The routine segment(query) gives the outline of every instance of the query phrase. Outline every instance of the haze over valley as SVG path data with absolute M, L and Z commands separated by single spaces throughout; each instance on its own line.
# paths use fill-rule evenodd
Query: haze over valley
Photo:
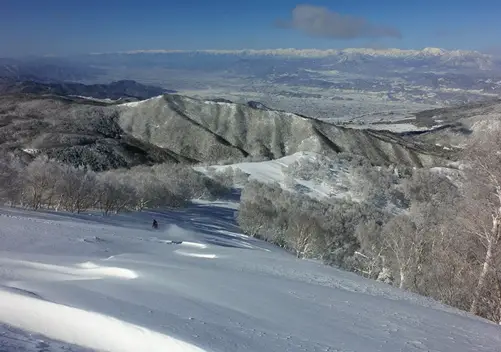
M 335 121 L 383 121 L 404 119 L 421 110 L 487 100 L 497 97 L 501 89 L 501 61 L 497 57 L 474 51 L 455 50 L 451 51 L 434 48 L 417 50 L 383 49 L 304 50 L 286 49 L 267 50 L 187 51 L 164 50 L 136 51 L 117 53 L 100 53 L 54 59 L 44 58 L 41 64 L 38 59 L 25 62 L 12 61 L 4 64 L 0 71 L 3 76 L 16 77 L 38 77 L 49 80 L 77 81 L 88 84 L 103 83 L 126 79 L 177 91 L 188 96 L 204 98 L 224 98 L 236 102 L 259 101 L 270 107 L 313 117 Z M 46 68 L 60 65 L 60 59 L 64 62 L 63 68 L 54 72 Z

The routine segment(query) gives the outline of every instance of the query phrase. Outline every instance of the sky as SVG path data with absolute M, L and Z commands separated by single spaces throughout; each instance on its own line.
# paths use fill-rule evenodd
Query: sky
M 501 25 L 498 20 L 501 9 L 501 0 L 419 0 L 321 0 L 317 1 L 275 0 L 146 0 L 139 1 L 119 0 L 63 0 L 2 0 L 0 6 L 0 56 L 47 55 L 65 55 L 95 52 L 110 52 L 134 50 L 173 49 L 191 50 L 202 49 L 262 49 L 285 48 L 314 48 L 321 49 L 359 47 L 418 49 L 426 47 L 438 47 L 446 49 L 501 50 Z

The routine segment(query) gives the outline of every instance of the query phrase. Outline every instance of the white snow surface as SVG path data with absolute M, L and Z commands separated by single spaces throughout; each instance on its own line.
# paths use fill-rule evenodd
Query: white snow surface
M 109 98 L 99 99 L 101 98 L 96 98 L 88 96 L 74 95 L 69 95 L 72 97 L 76 97 L 92 101 L 102 102 L 107 103 L 112 103 L 118 101 Z
M 411 123 L 379 123 L 377 124 L 343 124 L 344 127 L 355 129 L 364 129 L 381 130 L 385 130 L 397 133 L 409 132 L 414 131 L 428 131 L 441 126 L 442 125 L 438 125 L 431 127 L 419 127 Z
M 321 157 L 318 153 L 312 152 L 298 152 L 282 158 L 267 161 L 257 162 L 245 162 L 227 165 L 217 165 L 209 166 L 218 172 L 222 172 L 227 168 L 238 169 L 250 175 L 248 179 L 252 179 L 267 183 L 278 183 L 284 189 L 291 191 L 298 191 L 306 194 L 314 198 L 320 199 L 329 197 L 358 199 L 349 189 L 357 189 L 357 180 L 350 174 L 348 169 L 339 164 L 335 170 L 331 170 L 334 176 L 332 181 L 327 181 L 317 182 L 314 180 L 306 180 L 299 178 L 294 178 L 295 189 L 286 183 L 287 172 L 285 171 L 287 167 L 297 161 L 301 161 L 307 159 L 313 159 Z M 197 166 L 194 170 L 207 174 L 209 168 Z M 243 185 L 235 185 L 237 188 Z
M 185 351 L 202 352 L 203 350 L 194 346 L 159 333 L 112 318 L 108 316 L 70 307 L 36 298 L 30 297 L 16 293 L 0 291 L 0 321 L 16 327 L 42 333 L 49 337 L 63 340 L 67 342 L 101 351 L 128 351 L 132 352 L 141 351 Z
M 162 99 L 163 96 L 161 94 L 160 96 L 156 96 L 148 99 L 131 102 L 123 103 L 116 106 L 123 107 L 136 107 L 144 104 L 145 103 L 157 100 Z
M 289 351 L 339 351 L 343 352 L 382 351 L 388 352 L 405 351 L 501 351 L 501 329 L 498 325 L 445 306 L 428 299 L 312 261 L 302 261 L 276 247 L 244 235 L 234 223 L 236 203 L 212 203 L 199 201 L 181 210 L 153 211 L 109 216 L 26 211 L 8 208 L 0 208 L 0 351 L 211 351 Z M 159 230 L 150 229 L 153 217 L 159 222 Z

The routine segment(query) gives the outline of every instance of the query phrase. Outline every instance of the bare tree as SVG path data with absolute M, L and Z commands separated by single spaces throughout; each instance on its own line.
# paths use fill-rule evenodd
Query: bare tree
M 308 258 L 313 256 L 318 253 L 316 246 L 318 245 L 318 235 L 321 230 L 314 218 L 305 214 L 298 214 L 293 216 L 286 232 L 287 236 L 286 240 L 291 248 L 295 251 L 297 258 Z
M 399 273 L 399 287 L 403 289 L 408 287 L 408 282 L 409 278 L 412 274 L 412 270 L 422 247 L 422 239 L 414 224 L 407 215 L 400 215 L 390 220 L 383 229 L 383 234 L 384 242 L 387 247 L 392 253 L 395 259 Z
M 17 205 L 20 201 L 23 189 L 23 178 L 25 173 L 23 171 L 23 166 L 19 164 L 16 160 L 11 157 L 7 155 L 3 155 L 0 164 L 0 200 L 3 202 L 8 202 L 12 206 Z
M 382 238 L 382 226 L 372 219 L 370 221 L 360 224 L 355 231 L 355 235 L 361 247 L 355 253 L 356 264 L 354 266 L 354 270 L 360 273 L 364 276 L 371 279 L 377 279 L 383 270 L 390 270 L 386 265 L 386 254 L 388 250 Z
M 94 173 L 83 168 L 75 168 L 71 166 L 64 166 L 61 175 L 61 183 L 59 188 L 60 200 L 60 204 L 58 207 L 62 206 L 66 210 L 79 213 L 83 210 L 97 206 L 99 200 L 97 190 L 98 190 L 96 177 Z
M 116 213 L 128 206 L 132 207 L 133 205 L 134 189 L 127 187 L 122 183 L 119 180 L 116 174 L 111 172 L 108 172 L 98 175 L 97 179 L 98 199 L 99 206 L 105 215 L 108 215 L 112 211 Z
M 321 228 L 322 228 L 321 237 L 322 259 L 326 264 L 340 266 L 350 270 L 353 269 L 350 262 L 352 257 L 359 248 L 359 244 L 355 235 L 357 226 L 371 218 L 373 209 L 372 207 L 365 207 L 359 204 L 352 202 L 339 200 L 335 200 L 328 204 L 317 204 L 314 212 Z
M 46 157 L 38 157 L 26 167 L 25 173 L 26 175 L 24 179 L 24 198 L 32 208 L 36 210 L 48 203 L 51 203 L 57 186 L 59 166 L 57 163 L 51 161 Z
M 262 205 L 257 203 L 251 202 L 244 202 L 246 203 L 241 203 L 239 211 L 237 215 L 237 222 L 241 227 L 249 236 L 256 237 L 261 234 L 263 230 L 268 223 L 267 215 L 263 212 Z
M 473 298 L 470 308 L 471 313 L 478 314 L 481 297 L 487 283 L 488 275 L 495 271 L 494 262 L 495 257 L 500 253 L 501 247 L 501 150 L 499 143 L 501 136 L 501 131 L 497 130 L 483 134 L 481 139 L 475 141 L 466 149 L 465 156 L 466 163 L 464 187 L 465 191 L 465 200 L 462 208 L 465 214 L 462 218 L 465 230 L 479 241 L 483 247 L 483 257 L 479 263 L 478 280 L 473 292 Z
M 492 285 L 496 288 L 495 291 L 495 307 L 496 307 L 493 311 L 493 315 L 492 320 L 496 321 L 497 323 L 501 325 L 501 258 L 498 256 L 496 256 L 494 266 L 496 269 L 493 276 L 494 285 Z

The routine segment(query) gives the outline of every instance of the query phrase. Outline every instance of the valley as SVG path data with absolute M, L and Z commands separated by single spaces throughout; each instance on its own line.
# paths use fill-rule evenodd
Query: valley
M 127 79 L 176 91 L 183 95 L 205 99 L 224 97 L 238 103 L 245 103 L 250 100 L 260 101 L 272 108 L 337 122 L 346 120 L 389 121 L 408 117 L 417 112 L 439 107 L 447 107 L 480 101 L 495 99 L 501 91 L 501 62 L 498 57 L 475 51 L 447 50 L 435 48 L 425 48 L 418 50 L 349 48 L 340 50 L 278 49 L 272 50 L 144 50 L 74 55 L 61 58 L 17 62 L 13 60 L 0 62 L 0 76 L 23 78 L 39 77 L 45 81 L 53 79 L 79 82 L 87 84 L 106 83 Z

